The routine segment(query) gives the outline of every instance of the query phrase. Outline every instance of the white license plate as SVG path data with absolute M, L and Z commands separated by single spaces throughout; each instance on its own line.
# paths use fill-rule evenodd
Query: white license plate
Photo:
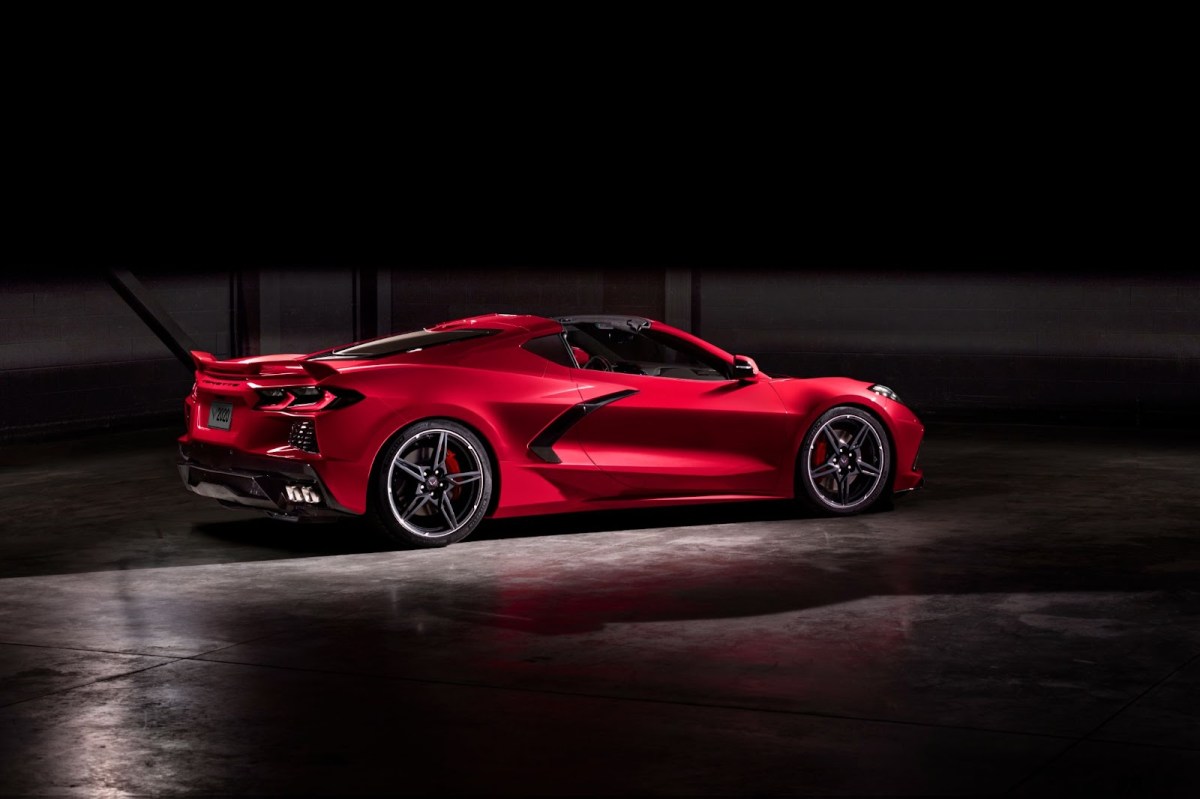
M 209 405 L 208 426 L 212 428 L 227 430 L 231 429 L 232 413 L 233 407 L 231 403 L 214 402 Z

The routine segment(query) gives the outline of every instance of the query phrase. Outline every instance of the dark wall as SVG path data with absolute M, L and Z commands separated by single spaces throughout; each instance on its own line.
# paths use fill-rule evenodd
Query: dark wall
M 247 283 L 257 280 L 258 308 L 257 339 L 251 331 L 248 355 L 279 353 L 307 353 L 353 340 L 354 269 L 350 268 L 278 268 L 246 270 L 251 276 Z
M 99 272 L 16 280 L 7 278 L 0 282 L 0 435 L 53 433 L 60 430 L 107 426 L 124 420 L 159 419 L 181 414 L 182 402 L 192 382 L 190 375 Z M 179 275 L 157 272 L 144 275 L 143 285 L 199 347 L 227 357 L 229 351 L 229 272 L 216 269 Z
M 1195 413 L 1200 382 L 1200 280 L 1182 273 L 1117 276 L 983 272 L 920 272 L 830 267 L 826 270 L 702 270 L 700 284 L 703 334 L 721 345 L 755 356 L 763 370 L 802 376 L 836 374 L 886 383 L 928 417 L 982 414 L 1034 420 L 1130 423 L 1188 420 Z
M 304 353 L 357 339 L 361 280 L 373 280 L 371 298 L 382 306 L 371 318 L 380 334 L 488 312 L 559 314 L 606 311 L 664 318 L 664 270 L 649 269 L 444 265 L 356 268 L 348 266 L 225 269 L 146 267 L 129 270 L 196 348 L 223 357 L 285 352 Z M 0 438 L 25 438 L 130 425 L 182 422 L 182 401 L 191 387 L 191 373 L 151 331 L 109 283 L 105 270 L 78 270 L 70 274 L 28 279 L 0 279 Z M 235 308 L 247 302 L 254 306 L 239 318 Z
M 799 270 L 737 267 L 519 266 L 433 264 L 398 267 L 192 269 L 183 274 L 164 268 L 132 270 L 196 346 L 227 358 L 234 352 L 236 283 L 253 303 L 244 353 L 305 352 L 355 339 L 362 315 L 356 281 L 370 275 L 380 334 L 488 312 L 556 314 L 606 312 L 648 316 L 687 326 L 726 349 L 754 356 L 765 371 L 802 376 L 839 374 L 890 384 L 929 420 L 969 416 L 1056 422 L 1193 424 L 1200 384 L 1200 279 L 1183 273 L 1145 273 L 1128 276 L 951 271 L 927 272 L 850 267 Z M 102 273 L 0 281 L 0 438 L 175 420 L 192 377 L 109 285 Z

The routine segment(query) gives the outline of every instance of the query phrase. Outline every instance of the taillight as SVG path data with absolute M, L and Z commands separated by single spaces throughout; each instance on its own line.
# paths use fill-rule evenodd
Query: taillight
M 317 386 L 304 386 L 293 388 L 289 390 L 295 399 L 292 405 L 312 405 L 320 403 L 333 394 Z
M 255 389 L 260 399 L 254 408 L 261 410 L 282 410 L 286 409 L 309 410 L 325 410 L 345 407 L 363 399 L 363 395 L 351 389 L 331 388 L 316 386 L 297 386 L 293 387 L 265 388 Z
M 290 394 L 282 388 L 273 388 L 271 389 L 258 389 L 256 390 L 260 398 L 255 408 L 264 409 L 284 408 L 292 399 Z

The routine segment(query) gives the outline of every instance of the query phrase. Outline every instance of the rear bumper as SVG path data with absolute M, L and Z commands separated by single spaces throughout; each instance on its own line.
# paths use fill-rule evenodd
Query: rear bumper
M 199 443 L 180 443 L 177 467 L 185 487 L 195 494 L 217 500 L 224 505 L 257 509 L 278 516 L 295 519 L 345 516 L 354 512 L 336 502 L 313 467 L 305 462 L 245 454 L 228 448 Z

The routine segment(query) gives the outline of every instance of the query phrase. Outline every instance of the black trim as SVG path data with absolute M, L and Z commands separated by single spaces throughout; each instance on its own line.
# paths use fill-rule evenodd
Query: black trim
M 547 463 L 561 463 L 561 460 L 553 450 L 553 445 L 571 428 L 589 414 L 603 406 L 637 393 L 637 389 L 627 389 L 576 404 L 559 415 L 536 436 L 529 445 L 529 449 Z
M 448 330 L 426 329 L 415 330 L 363 342 L 323 352 L 306 359 L 310 361 L 339 360 L 363 360 L 380 358 L 427 349 L 460 341 L 489 336 L 499 333 L 500 329 L 480 328 L 457 328 Z
M 651 320 L 641 317 L 599 314 L 601 315 L 580 315 L 553 317 L 552 320 L 564 325 L 580 323 L 585 324 L 608 325 L 614 328 L 624 326 L 636 332 L 649 328 L 652 324 Z
M 247 507 L 265 511 L 277 516 L 318 518 L 357 514 L 334 499 L 313 467 L 307 463 L 282 458 L 254 455 L 208 444 L 192 442 L 180 445 L 176 465 L 185 487 L 194 493 L 216 499 L 226 505 Z M 290 502 L 284 490 L 288 484 L 305 484 L 314 488 L 323 500 L 317 505 Z
M 190 353 L 197 349 L 196 345 L 146 287 L 126 269 L 113 268 L 108 270 L 108 281 L 113 288 L 147 326 L 185 367 L 189 374 L 193 373 L 196 367 Z

